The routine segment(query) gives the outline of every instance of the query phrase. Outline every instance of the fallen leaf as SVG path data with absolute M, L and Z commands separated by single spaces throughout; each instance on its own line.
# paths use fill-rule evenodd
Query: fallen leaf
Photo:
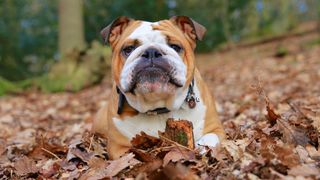
M 299 176 L 318 176 L 316 177 L 320 178 L 320 172 L 319 168 L 314 166 L 314 165 L 303 164 L 301 165 L 296 166 L 292 168 L 288 171 L 289 176 L 290 175 Z
M 28 175 L 37 173 L 39 170 L 39 168 L 37 167 L 35 162 L 29 158 L 25 156 L 23 156 L 23 157 L 19 159 L 14 163 L 14 167 L 16 170 L 17 175 L 22 176 L 26 176 Z
M 106 168 L 110 163 L 99 158 L 94 158 L 89 161 L 89 167 L 90 167 L 80 178 L 80 180 L 91 180 L 100 179 L 104 178 L 103 176 L 103 172 L 104 172 Z
M 135 165 L 139 163 L 140 162 L 135 159 L 134 158 L 134 154 L 130 153 L 123 156 L 119 159 L 112 161 L 111 162 L 109 166 L 107 166 L 107 167 L 103 173 L 103 176 L 106 177 L 112 177 L 116 175 L 122 170 L 130 166 Z
M 309 155 L 313 160 L 320 161 L 320 150 L 314 149 L 316 148 L 310 145 L 308 145 L 307 147 L 306 145 L 306 150 L 307 150 Z
M 134 154 L 130 153 L 128 154 L 126 154 L 120 158 L 116 160 L 110 161 L 110 164 L 104 168 L 104 165 L 102 166 L 103 168 L 95 169 L 89 173 L 86 174 L 79 179 L 84 179 L 93 180 L 98 179 L 109 178 L 117 175 L 119 172 L 128 167 L 131 166 L 135 165 L 139 163 L 140 162 L 135 159 L 134 158 Z M 103 161 L 99 161 L 101 165 L 102 162 Z
M 292 167 L 297 165 L 300 164 L 300 159 L 298 155 L 294 152 L 293 151 L 294 147 L 290 147 L 290 146 L 287 147 L 276 145 L 274 147 L 274 152 L 276 155 L 277 159 L 279 159 L 282 163 L 283 164 L 291 168 Z
M 270 126 L 274 126 L 277 122 L 277 121 L 280 117 L 281 116 L 276 113 L 275 112 L 268 101 L 266 101 L 267 107 L 266 105 L 267 115 L 267 119 L 268 119 L 270 124 L 272 125 Z
M 146 134 L 145 132 L 140 132 L 142 133 L 138 134 L 133 138 L 132 137 L 131 143 L 134 148 L 146 150 L 152 147 L 156 146 L 161 142 L 160 139 L 157 138 Z
M 131 151 L 131 152 L 135 154 L 135 158 L 140 161 L 145 162 L 151 162 L 157 159 L 157 158 L 154 154 L 146 152 L 145 152 L 142 150 L 137 149 L 133 148 L 129 150 Z
M 195 156 L 194 152 L 184 149 L 176 147 L 175 147 L 167 153 L 163 159 L 163 166 L 169 165 L 167 164 L 170 162 L 178 162 L 180 160 L 195 160 Z
M 300 159 L 302 161 L 305 163 L 310 163 L 315 161 L 313 160 L 309 157 L 308 150 L 307 152 L 306 148 L 303 147 L 299 145 L 295 148 L 296 153 L 297 152 Z
M 163 171 L 167 178 L 174 179 L 192 180 L 194 180 L 201 179 L 196 175 L 188 168 L 180 163 L 175 164 L 171 163 L 166 166 L 165 166 Z
M 60 165 L 55 159 L 55 161 L 53 160 L 48 160 L 42 167 L 40 171 L 40 173 L 43 177 L 48 178 L 52 178 L 52 176 L 56 175 L 58 173 L 61 166 Z
M 71 148 L 68 153 L 69 155 L 69 153 L 72 154 L 73 157 L 77 157 L 84 162 L 88 163 L 90 160 L 94 155 L 94 153 L 93 152 L 89 153 L 85 151 L 81 150 L 77 148 Z M 69 161 L 71 160 L 70 158 Z
M 226 149 L 230 156 L 231 155 L 233 159 L 234 161 L 235 159 L 235 161 L 241 158 L 242 156 L 243 158 L 243 151 L 238 147 L 240 146 L 237 146 L 235 142 L 227 140 L 221 143 L 223 148 Z
M 303 130 L 297 128 L 289 124 L 286 120 L 282 119 L 279 119 L 277 124 L 283 135 L 284 141 L 288 143 L 291 143 L 303 146 L 306 146 L 308 143 L 309 145 L 310 140 Z
M 127 172 L 125 174 L 126 177 L 134 177 L 138 178 L 139 174 L 151 174 L 156 171 L 159 171 L 161 169 L 163 162 L 161 159 L 155 159 L 155 160 L 148 162 L 144 163 L 140 163 L 136 165 L 131 169 Z M 150 179 L 152 179 L 151 177 Z

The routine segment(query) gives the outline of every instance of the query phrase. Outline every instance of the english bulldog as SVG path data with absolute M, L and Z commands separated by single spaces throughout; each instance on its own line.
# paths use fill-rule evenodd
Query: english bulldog
M 92 131 L 104 135 L 108 141 L 107 147 L 110 158 L 117 159 L 130 148 L 130 141 L 134 136 L 142 131 L 153 136 L 158 136 L 158 131 L 164 131 L 166 124 L 166 120 L 169 118 L 190 120 L 193 124 L 193 131 L 196 145 L 201 146 L 215 146 L 225 137 L 225 133 L 216 111 L 215 102 L 208 88 L 195 65 L 195 56 L 194 52 L 196 45 L 196 41 L 202 39 L 206 31 L 205 27 L 188 17 L 184 16 L 175 16 L 167 20 L 163 20 L 156 22 L 149 22 L 136 20 L 123 16 L 113 21 L 110 25 L 104 28 L 101 33 L 104 40 L 111 45 L 112 51 L 112 68 L 113 84 L 112 91 L 108 104 L 99 111 L 93 123 Z

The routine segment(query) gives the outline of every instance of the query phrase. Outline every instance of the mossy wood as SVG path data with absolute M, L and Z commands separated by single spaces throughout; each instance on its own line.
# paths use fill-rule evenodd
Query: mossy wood
M 166 126 L 164 136 L 180 144 L 189 148 L 194 149 L 194 143 L 193 130 L 193 126 L 191 122 L 186 120 L 175 120 L 171 118 L 169 118 L 166 123 Z

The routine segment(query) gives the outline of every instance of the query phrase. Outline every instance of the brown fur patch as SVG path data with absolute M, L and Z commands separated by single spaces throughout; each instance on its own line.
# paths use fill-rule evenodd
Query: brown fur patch
M 121 36 L 115 41 L 111 44 L 112 50 L 113 50 L 112 63 L 112 72 L 113 78 L 117 85 L 118 83 L 119 85 L 120 72 L 121 72 L 124 65 L 124 58 L 120 52 L 124 44 L 128 39 L 128 37 L 134 30 L 138 28 L 141 23 L 141 21 L 132 21 L 128 26 L 123 32 Z
M 169 42 L 168 43 L 178 44 L 182 46 L 183 47 L 183 51 L 181 55 L 184 62 L 187 68 L 187 79 L 186 84 L 190 84 L 192 80 L 194 72 L 195 66 L 194 59 L 194 49 L 196 45 L 194 40 L 193 40 L 186 34 L 181 31 L 178 26 L 177 26 L 170 21 L 168 20 L 161 20 L 158 25 L 153 25 L 154 30 L 160 30 L 162 34 L 166 36 Z

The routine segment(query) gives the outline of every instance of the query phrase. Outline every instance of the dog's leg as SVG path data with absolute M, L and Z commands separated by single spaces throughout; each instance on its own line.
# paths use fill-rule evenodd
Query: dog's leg
M 196 70 L 195 75 L 197 79 L 198 86 L 199 87 L 201 92 L 202 92 L 201 97 L 201 98 L 206 106 L 207 107 L 206 112 L 205 119 L 205 123 L 202 137 L 196 141 L 196 146 L 200 147 L 199 146 L 203 147 L 205 146 L 214 147 L 219 144 L 219 143 L 225 139 L 225 133 L 222 125 L 219 119 L 218 114 L 216 110 L 215 101 L 208 88 L 201 78 L 200 73 Z

